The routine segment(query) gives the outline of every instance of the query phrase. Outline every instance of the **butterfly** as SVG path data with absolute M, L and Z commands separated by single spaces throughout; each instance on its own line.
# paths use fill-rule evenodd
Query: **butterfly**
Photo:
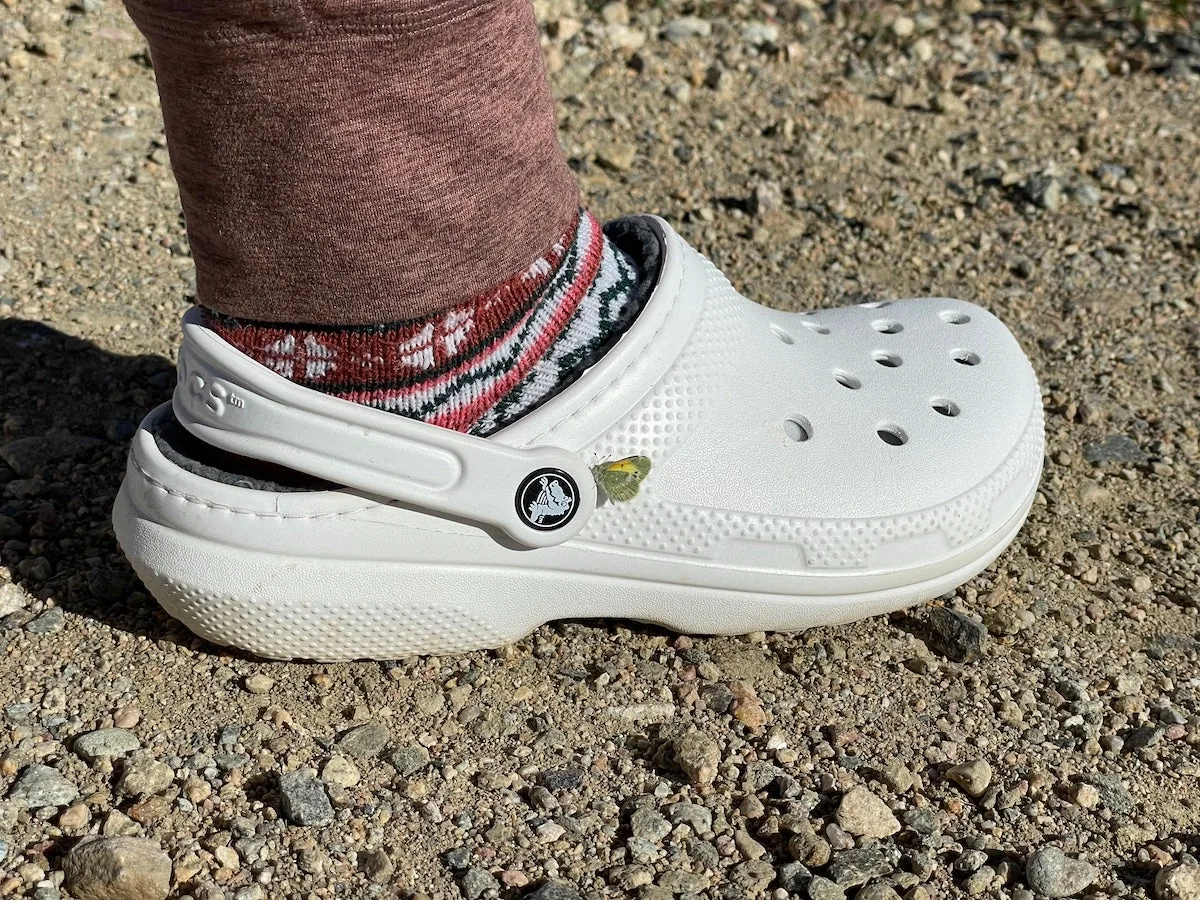
M 597 485 L 612 500 L 618 502 L 626 502 L 633 499 L 638 494 L 640 486 L 651 469 L 651 460 L 645 456 L 632 456 L 617 460 L 602 462 L 592 467 L 592 472 Z

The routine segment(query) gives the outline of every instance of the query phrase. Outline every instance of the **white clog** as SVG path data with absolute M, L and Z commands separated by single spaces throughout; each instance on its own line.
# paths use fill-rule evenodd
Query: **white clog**
M 1018 533 L 1036 493 L 1043 457 L 1042 404 L 1034 372 L 1011 333 L 986 310 L 957 300 L 919 299 L 798 314 L 755 306 L 661 220 L 637 216 L 618 227 L 656 245 L 657 280 L 638 318 L 612 349 L 576 382 L 515 423 L 486 438 L 463 435 L 303 389 L 253 361 L 188 316 L 174 402 L 151 413 L 136 434 L 113 518 L 118 538 L 144 583 L 168 611 L 200 636 L 266 657 L 332 660 L 460 651 L 505 645 L 551 619 L 625 617 L 692 633 L 736 633 L 834 624 L 899 608 L 949 591 L 989 565 Z M 652 464 L 635 498 L 618 503 L 597 487 L 592 467 L 639 455 Z M 283 476 L 250 460 L 287 468 Z

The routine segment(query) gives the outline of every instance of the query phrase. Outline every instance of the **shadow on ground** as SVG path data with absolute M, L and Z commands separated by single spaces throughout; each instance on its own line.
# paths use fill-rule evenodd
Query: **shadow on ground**
M 8 318 L 0 322 L 0 409 L 3 413 L 0 459 L 0 561 L 9 569 L 14 580 L 35 597 L 113 627 L 155 639 L 180 639 L 185 633 L 148 598 L 119 549 L 110 526 L 111 506 L 123 476 L 127 444 L 143 414 L 170 397 L 175 378 L 173 362 L 159 355 L 120 356 L 37 322 Z M 4 632 L 25 625 L 40 610 L 37 605 L 0 618 L 0 647 Z

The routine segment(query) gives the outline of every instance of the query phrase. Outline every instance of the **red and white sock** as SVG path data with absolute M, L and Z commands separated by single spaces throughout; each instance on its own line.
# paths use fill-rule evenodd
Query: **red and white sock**
M 330 327 L 253 322 L 203 310 L 205 324 L 234 346 L 293 382 L 337 397 L 463 432 L 487 435 L 516 419 L 577 378 L 628 325 L 636 312 L 633 298 L 637 275 L 633 262 L 608 241 L 595 217 L 583 210 L 572 229 L 526 269 L 483 295 L 423 319 L 376 326 Z

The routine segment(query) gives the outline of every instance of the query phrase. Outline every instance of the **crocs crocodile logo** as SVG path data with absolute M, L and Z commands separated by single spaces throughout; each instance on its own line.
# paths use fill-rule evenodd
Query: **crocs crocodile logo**
M 516 494 L 516 509 L 519 516 L 528 526 L 538 530 L 553 530 L 566 525 L 574 516 L 578 503 L 578 488 L 573 479 L 563 471 L 556 469 L 542 469 L 532 473 L 523 480 Z

